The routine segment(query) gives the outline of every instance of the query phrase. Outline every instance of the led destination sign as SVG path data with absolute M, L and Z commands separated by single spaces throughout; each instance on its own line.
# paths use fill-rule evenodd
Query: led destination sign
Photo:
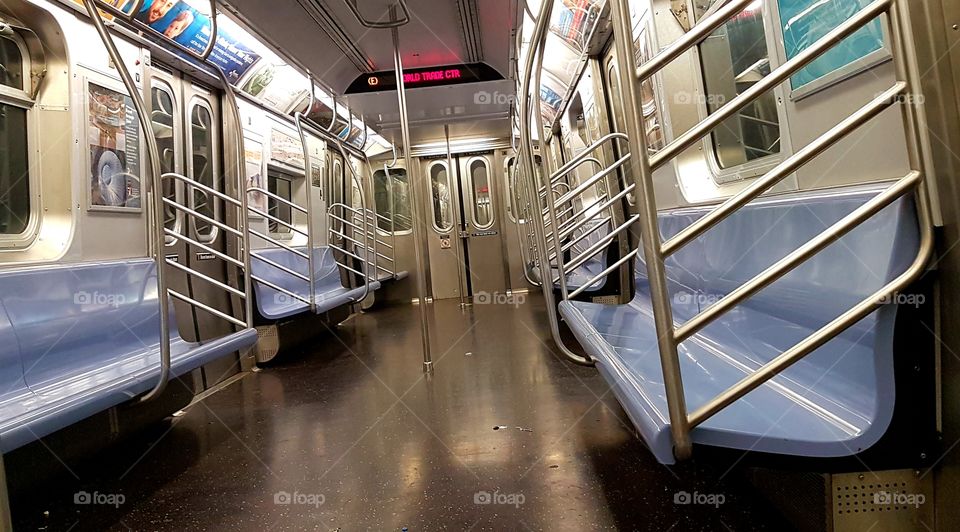
M 496 81 L 504 79 L 496 70 L 482 63 L 412 69 L 407 69 L 404 74 L 404 83 L 408 89 L 443 86 L 488 81 Z M 397 86 L 395 71 L 382 71 L 369 74 L 360 75 L 351 85 L 345 93 L 350 94 L 390 91 L 396 90 Z

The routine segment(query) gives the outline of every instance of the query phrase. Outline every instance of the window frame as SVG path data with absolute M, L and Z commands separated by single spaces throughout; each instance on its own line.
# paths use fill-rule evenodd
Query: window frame
M 150 127 L 154 127 L 153 115 L 156 110 L 152 108 L 153 94 L 154 90 L 164 93 L 170 98 L 173 107 L 172 112 L 172 131 L 174 147 L 174 158 L 172 172 L 181 173 L 181 166 L 183 162 L 184 141 L 181 103 L 171 82 L 154 74 L 150 77 L 149 86 L 151 108 Z M 175 221 L 171 230 L 178 234 L 182 234 L 186 217 L 181 210 L 170 207 L 175 214 Z M 177 203 L 184 204 L 185 197 L 185 185 L 179 180 L 172 180 L 174 184 L 174 199 Z M 167 234 L 165 237 L 166 247 L 175 246 L 181 238 Z
M 267 172 L 266 189 L 292 203 L 295 189 L 294 186 L 296 176 L 281 171 L 270 164 Z M 280 240 L 293 240 L 295 235 L 293 230 L 278 223 L 267 219 L 268 234 L 273 238 Z M 279 212 L 275 213 L 271 213 L 271 203 L 275 203 L 279 205 L 279 201 L 269 196 L 267 198 L 267 213 L 291 225 L 295 225 L 295 214 L 292 207 L 288 206 L 289 214 L 289 219 L 285 219 Z M 289 186 L 289 198 L 278 192 L 271 191 L 271 183 L 274 181 L 282 181 L 286 182 Z
M 40 198 L 40 176 L 37 171 L 39 160 L 36 148 L 39 144 L 36 116 L 37 109 L 36 102 L 27 91 L 32 84 L 31 69 L 33 59 L 23 37 L 15 31 L 9 35 L 0 36 L 13 42 L 17 47 L 21 55 L 21 66 L 23 70 L 24 91 L 0 84 L 0 103 L 24 110 L 26 125 L 25 131 L 27 172 L 29 217 L 23 231 L 18 234 L 0 234 L 0 250 L 20 250 L 31 246 L 38 237 L 42 213 Z
M 453 203 L 455 198 L 451 177 L 451 172 L 446 160 L 436 160 L 429 163 L 427 167 L 427 172 L 430 194 L 430 209 L 433 230 L 438 234 L 443 235 L 449 234 L 455 229 L 456 225 L 455 220 L 456 214 Z M 433 172 L 434 168 L 440 166 L 446 170 L 446 182 L 450 196 L 450 201 L 449 205 L 451 218 L 449 227 L 444 228 L 439 225 L 436 216 L 436 211 L 434 207 L 433 184 Z
M 380 212 L 377 208 L 376 200 L 377 194 L 377 175 L 381 173 L 386 177 L 386 174 L 382 168 L 372 171 L 371 179 L 373 187 L 373 209 L 378 215 L 385 216 L 387 215 Z M 393 232 L 382 229 L 377 221 L 376 228 L 378 234 L 382 236 L 403 236 L 413 234 L 412 222 L 410 228 Z M 393 168 L 389 168 L 392 177 L 394 172 L 397 171 L 403 172 L 403 175 L 406 179 L 406 184 L 408 188 L 408 197 L 411 197 L 412 193 L 409 171 L 401 165 L 397 165 Z M 432 194 L 430 197 L 431 201 L 430 205 L 432 210 Z
M 780 128 L 780 153 L 753 160 L 740 165 L 723 168 L 721 164 L 711 132 L 699 142 L 716 186 L 722 186 L 744 181 L 765 175 L 792 153 L 789 137 L 788 118 L 784 103 L 785 99 L 783 84 L 777 86 L 771 91 L 775 101 Z M 700 122 L 709 118 L 705 72 L 703 68 L 703 56 L 699 45 L 690 48 L 693 54 L 692 63 L 696 73 L 693 77 L 696 91 L 700 97 L 695 98 Z M 769 8 L 770 2 L 764 1 L 763 20 L 764 34 L 771 71 L 782 65 L 780 46 L 777 40 L 772 13 Z M 696 13 L 692 0 L 687 0 L 688 13 Z
M 490 160 L 483 156 L 474 156 L 467 160 L 465 167 L 469 183 L 469 194 L 471 206 L 471 218 L 474 225 L 474 229 L 481 230 L 488 230 L 494 227 L 497 221 L 496 198 L 494 191 L 495 188 L 494 183 L 495 178 L 492 176 Z M 490 221 L 486 224 L 480 224 L 477 219 L 478 210 L 479 204 L 477 203 L 476 188 L 472 168 L 474 163 L 479 161 L 485 166 L 487 173 L 487 179 L 488 193 L 490 201 Z
M 204 94 L 196 94 L 189 97 L 185 123 L 186 134 L 185 157 L 187 177 L 202 183 L 198 178 L 194 160 L 194 133 L 193 114 L 196 108 L 203 108 L 210 116 L 209 149 L 212 157 L 210 162 L 213 166 L 213 182 L 206 185 L 222 193 L 223 186 L 218 186 L 218 182 L 225 185 L 225 180 L 216 178 L 219 165 L 219 154 L 220 146 L 213 143 L 219 138 L 219 131 L 217 122 L 218 116 L 214 109 L 212 96 Z M 219 236 L 220 228 L 210 223 L 210 232 L 201 234 L 199 230 L 196 217 L 191 217 L 191 232 L 200 243 L 208 244 L 217 240 Z M 222 211 L 221 202 L 218 198 L 207 195 L 213 206 L 211 217 L 217 220 L 222 220 Z M 196 202 L 197 191 L 193 190 L 189 195 L 189 204 L 191 209 L 199 212 Z

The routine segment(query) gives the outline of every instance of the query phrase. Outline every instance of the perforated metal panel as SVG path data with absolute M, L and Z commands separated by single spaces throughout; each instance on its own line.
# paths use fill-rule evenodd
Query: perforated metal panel
M 258 341 L 256 350 L 257 356 L 257 362 L 263 363 L 268 362 L 277 356 L 279 349 L 279 337 L 277 325 L 275 325 L 257 327 L 258 337 Z
M 593 297 L 591 301 L 596 304 L 615 305 L 619 304 L 618 297 L 615 295 L 611 296 L 607 296 Z
M 901 532 L 934 530 L 934 505 L 932 475 L 921 478 L 919 473 L 912 470 L 895 470 L 889 471 L 840 474 L 833 475 L 831 481 L 831 497 L 833 508 L 833 530 L 839 532 L 870 530 L 872 532 L 892 531 Z

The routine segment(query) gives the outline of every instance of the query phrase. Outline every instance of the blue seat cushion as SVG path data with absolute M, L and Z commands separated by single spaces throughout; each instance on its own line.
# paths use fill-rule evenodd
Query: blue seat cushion
M 72 424 L 98 412 L 126 401 L 152 388 L 160 374 L 160 344 L 159 308 L 154 261 L 135 260 L 12 270 L 0 274 L 0 382 L 10 385 L 0 397 L 0 450 L 5 452 Z M 176 328 L 176 318 L 171 311 L 171 339 L 172 375 L 178 376 L 225 355 L 253 345 L 257 339 L 256 330 L 248 329 L 202 344 L 183 341 Z
M 678 347 L 688 411 L 693 411 L 832 320 L 903 272 L 917 255 L 919 237 L 913 200 L 905 199 L 895 203 L 802 266 L 745 302 Z M 694 443 L 799 456 L 834 457 L 857 454 L 877 442 L 889 425 L 894 407 L 893 334 L 897 308 L 888 304 L 696 428 L 691 433 Z M 818 194 L 801 194 L 758 201 L 732 216 L 668 261 L 667 270 L 675 321 L 679 325 L 818 234 L 879 192 L 877 187 Z M 587 352 L 597 359 L 597 364 L 656 457 L 663 463 L 673 463 L 669 421 L 645 267 L 638 263 L 636 297 L 627 305 L 607 306 L 578 302 L 562 302 L 559 310 Z M 665 239 L 705 214 L 707 209 L 690 209 L 661 214 L 661 230 Z
M 323 313 L 343 305 L 352 303 L 363 296 L 364 288 L 347 288 L 342 286 L 339 268 L 332 249 L 324 245 L 313 249 L 317 313 Z M 310 284 L 257 258 L 263 257 L 306 276 L 309 269 L 308 261 L 302 257 L 282 248 L 271 248 L 254 251 L 251 256 L 251 270 L 254 275 L 300 296 L 306 300 L 310 299 Z M 264 318 L 272 320 L 287 318 L 308 311 L 310 306 L 304 301 L 274 289 L 254 280 L 254 287 L 258 311 Z M 378 290 L 382 285 L 379 281 L 370 282 L 370 291 Z M 298 251 L 305 252 L 307 248 L 299 248 Z

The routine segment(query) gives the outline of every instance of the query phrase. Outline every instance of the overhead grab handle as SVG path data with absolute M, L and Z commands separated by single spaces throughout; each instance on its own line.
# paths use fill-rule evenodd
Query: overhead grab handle
M 399 18 L 385 22 L 367 20 L 360 11 L 358 6 L 357 0 L 344 0 L 347 5 L 359 23 L 367 28 L 374 29 L 389 29 L 401 27 L 409 23 L 410 21 L 409 11 L 405 0 L 397 0 L 396 6 L 399 6 L 401 14 Z

